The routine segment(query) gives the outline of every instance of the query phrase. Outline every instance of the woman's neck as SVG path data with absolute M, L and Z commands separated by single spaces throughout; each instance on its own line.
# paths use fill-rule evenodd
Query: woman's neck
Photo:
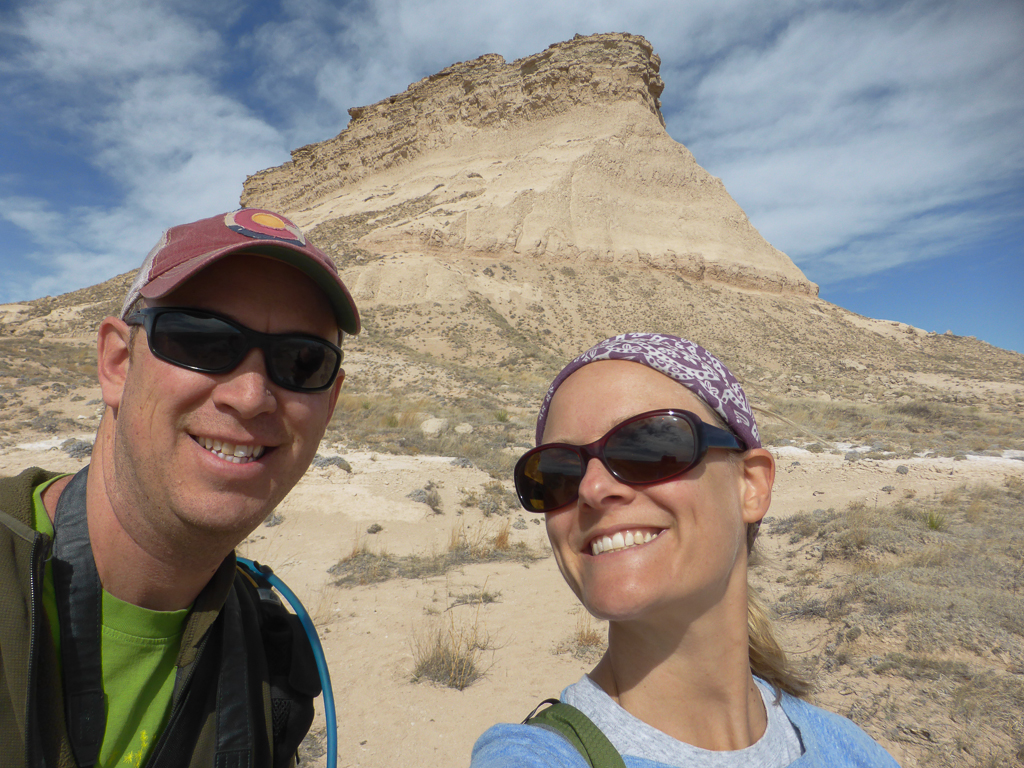
M 754 682 L 749 663 L 744 599 L 742 625 L 732 616 L 705 614 L 689 624 L 674 624 L 668 629 L 663 624 L 614 622 L 610 625 L 608 650 L 590 677 L 630 714 L 674 738 L 700 748 L 719 751 L 743 749 L 755 743 L 766 731 L 767 717 L 761 695 Z M 737 613 L 739 606 L 719 605 L 722 614 Z

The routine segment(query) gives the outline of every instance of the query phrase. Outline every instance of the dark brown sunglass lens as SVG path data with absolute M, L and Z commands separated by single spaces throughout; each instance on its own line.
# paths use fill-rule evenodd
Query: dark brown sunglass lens
M 605 461 L 611 470 L 623 481 L 633 483 L 650 483 L 669 477 L 682 471 L 692 463 L 697 447 L 696 437 L 689 422 L 678 416 L 664 414 L 621 425 L 608 439 L 604 448 Z
M 527 509 L 539 512 L 550 511 L 566 505 L 576 498 L 582 474 L 582 464 L 580 456 L 574 451 L 564 448 L 552 447 L 536 452 L 529 457 L 515 479 L 520 497 Z

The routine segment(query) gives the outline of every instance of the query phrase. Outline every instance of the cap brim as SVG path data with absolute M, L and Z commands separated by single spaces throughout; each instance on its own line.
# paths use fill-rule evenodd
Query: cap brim
M 307 276 L 324 292 L 331 306 L 338 324 L 342 331 L 350 335 L 359 334 L 361 326 L 358 310 L 347 288 L 340 278 L 318 263 L 303 249 L 278 242 L 272 244 L 255 241 L 230 246 L 202 254 L 175 267 L 146 284 L 140 291 L 140 295 L 146 298 L 162 298 L 210 265 L 231 254 L 246 253 L 273 258 L 297 269 Z

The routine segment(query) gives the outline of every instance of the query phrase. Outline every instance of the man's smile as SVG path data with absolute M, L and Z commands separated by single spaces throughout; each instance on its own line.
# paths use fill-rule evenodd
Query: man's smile
M 266 451 L 266 447 L 261 445 L 254 445 L 234 444 L 216 439 L 190 435 L 199 445 L 223 459 L 238 464 L 247 463 L 258 460 Z

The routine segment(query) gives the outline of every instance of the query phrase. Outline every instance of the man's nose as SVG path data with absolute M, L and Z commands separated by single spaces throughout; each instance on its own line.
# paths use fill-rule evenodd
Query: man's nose
M 252 418 L 261 414 L 273 412 L 277 407 L 276 385 L 272 383 L 268 376 L 262 351 L 258 349 L 251 349 L 238 367 L 227 373 L 221 375 L 214 391 L 214 399 L 216 403 L 233 409 L 243 418 Z

